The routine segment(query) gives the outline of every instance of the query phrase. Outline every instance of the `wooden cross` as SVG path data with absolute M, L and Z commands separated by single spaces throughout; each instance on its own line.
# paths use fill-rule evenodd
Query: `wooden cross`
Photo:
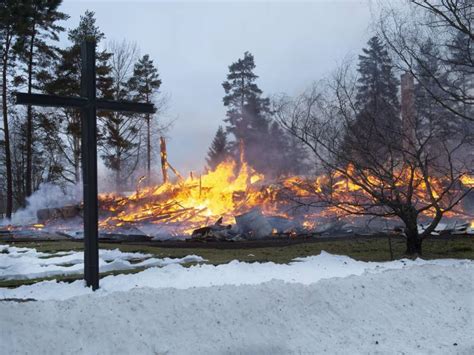
M 140 113 L 155 113 L 154 104 L 104 100 L 96 98 L 96 79 L 95 52 L 96 42 L 85 41 L 81 45 L 82 66 L 81 73 L 81 97 L 63 97 L 51 95 L 19 93 L 16 94 L 16 104 L 54 107 L 80 108 L 81 112 L 82 130 L 82 162 L 83 174 L 84 224 L 84 276 L 87 286 L 95 290 L 99 287 L 98 242 L 98 202 L 97 195 L 98 191 L 97 184 L 97 125 L 96 110 L 103 110 Z

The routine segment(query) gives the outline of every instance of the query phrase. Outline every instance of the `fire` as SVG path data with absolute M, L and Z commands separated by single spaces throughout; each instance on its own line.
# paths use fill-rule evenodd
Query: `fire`
M 233 218 L 236 213 L 245 211 L 261 203 L 270 196 L 271 192 L 259 188 L 258 183 L 264 181 L 264 175 L 257 173 L 245 162 L 238 164 L 234 161 L 224 161 L 214 170 L 197 178 L 193 176 L 175 183 L 168 182 L 157 186 L 142 188 L 129 197 L 118 197 L 104 194 L 100 196 L 101 205 L 113 215 L 101 221 L 100 226 L 104 228 L 121 226 L 125 223 L 132 223 L 145 221 L 158 224 L 172 224 L 177 228 L 177 232 L 188 231 L 205 225 L 223 217 L 226 223 L 234 222 Z
M 470 187 L 474 188 L 474 176 L 468 175 L 463 175 L 460 179 L 460 180 L 464 186 L 469 187 Z
M 137 191 L 128 197 L 109 195 L 100 195 L 101 216 L 100 227 L 104 229 L 121 227 L 138 223 L 151 223 L 167 229 L 167 233 L 176 234 L 189 234 L 195 229 L 212 224 L 221 218 L 223 224 L 235 224 L 234 216 L 244 213 L 257 206 L 267 215 L 289 217 L 288 212 L 294 205 L 291 199 L 314 199 L 321 195 L 329 195 L 339 201 L 345 202 L 348 206 L 344 212 L 333 206 L 303 214 L 301 224 L 303 229 L 310 230 L 314 228 L 319 217 L 330 216 L 338 216 L 344 213 L 360 213 L 359 203 L 373 199 L 363 186 L 367 184 L 385 189 L 384 193 L 393 193 L 394 187 L 402 198 L 407 192 L 409 180 L 417 203 L 428 203 L 431 199 L 439 197 L 445 183 L 442 179 L 431 177 L 425 179 L 420 172 L 403 169 L 394 175 L 392 191 L 387 187 L 387 182 L 365 171 L 358 171 L 351 165 L 345 170 L 336 171 L 332 176 L 321 175 L 313 179 L 293 176 L 277 181 L 267 181 L 264 175 L 253 170 L 242 158 L 239 162 L 231 160 L 223 162 L 214 169 L 200 176 L 192 174 L 185 180 L 179 175 L 175 182 L 168 181 L 160 185 L 148 187 L 137 186 Z M 464 175 L 459 178 L 464 186 L 474 186 L 474 176 Z M 429 215 L 434 211 L 427 210 L 424 214 Z

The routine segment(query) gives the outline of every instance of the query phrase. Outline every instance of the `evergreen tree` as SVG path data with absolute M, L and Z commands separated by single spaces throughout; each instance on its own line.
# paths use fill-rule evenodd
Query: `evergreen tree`
M 444 96 L 439 100 L 447 104 L 452 108 L 453 106 L 466 117 L 474 117 L 474 110 L 472 89 L 474 86 L 474 46 L 472 38 L 466 33 L 459 31 L 454 37 L 448 47 L 449 52 L 447 62 L 450 86 L 447 91 L 452 93 L 449 98 L 444 92 Z M 451 101 L 455 101 L 454 105 Z M 443 84 L 446 87 L 445 81 Z
M 227 125 L 227 132 L 233 136 L 233 141 L 229 142 L 229 153 L 237 158 L 240 153 L 239 148 L 241 141 L 244 147 L 245 160 L 258 171 L 271 176 L 276 176 L 300 173 L 307 169 L 305 150 L 291 137 L 272 119 L 269 99 L 262 97 L 262 92 L 256 83 L 257 76 L 254 72 L 255 67 L 254 58 L 249 52 L 245 52 L 244 57 L 229 66 L 229 73 L 223 85 L 226 94 L 223 99 L 224 105 L 228 108 L 225 121 Z
M 80 96 L 81 55 L 81 51 L 80 47 L 83 40 L 94 41 L 98 44 L 105 36 L 95 24 L 94 12 L 87 11 L 81 17 L 78 27 L 69 31 L 68 38 L 72 42 L 72 46 L 60 51 L 61 60 L 57 66 L 50 82 L 45 85 L 46 92 L 64 96 Z M 62 115 L 58 116 L 52 114 L 51 119 L 57 120 L 59 124 L 45 124 L 51 128 L 56 127 L 60 128 L 59 136 L 63 137 L 62 141 L 58 142 L 58 146 L 61 151 L 68 166 L 64 167 L 63 172 L 63 177 L 68 181 L 72 183 L 77 183 L 81 178 L 80 170 L 81 154 L 81 115 L 78 110 L 70 109 L 62 109 Z M 96 57 L 97 95 L 106 98 L 111 98 L 112 94 L 111 90 L 112 84 L 112 80 L 110 76 L 110 66 L 107 64 L 111 54 L 104 51 L 99 51 Z M 98 112 L 98 117 L 107 119 L 110 115 L 110 112 Z
M 129 82 L 129 88 L 135 92 L 135 99 L 147 103 L 151 103 L 155 94 L 161 86 L 162 82 L 159 76 L 157 68 L 154 65 L 148 54 L 145 55 L 135 64 L 133 76 Z M 151 142 L 151 120 L 154 116 L 150 114 L 145 114 L 146 124 L 146 168 L 148 181 L 150 182 L 151 168 L 151 153 L 152 149 Z
M 234 63 L 229 66 L 229 73 L 226 81 L 222 84 L 226 94 L 223 99 L 224 104 L 227 108 L 227 112 L 225 122 L 227 122 L 227 132 L 233 135 L 234 139 L 230 144 L 231 151 L 234 156 L 238 156 L 238 148 L 241 141 L 244 145 L 245 159 L 252 166 L 259 171 L 265 172 L 270 169 L 271 162 L 265 158 L 270 153 L 266 145 L 269 139 L 269 120 L 268 116 L 270 112 L 269 103 L 269 98 L 262 98 L 262 92 L 255 82 L 258 76 L 254 74 L 255 65 L 253 55 L 246 51 L 243 58 Z
M 229 154 L 228 148 L 227 135 L 225 131 L 221 125 L 219 127 L 208 151 L 207 157 L 206 159 L 208 167 L 212 170 L 216 168 L 217 166 L 228 158 Z
M 459 120 L 447 109 L 439 104 L 438 100 L 448 101 L 448 94 L 442 89 L 449 85 L 449 75 L 442 67 L 440 60 L 440 53 L 438 48 L 432 40 L 429 39 L 421 45 L 420 52 L 415 68 L 417 77 L 417 81 L 415 85 L 415 107 L 419 128 L 424 130 L 427 134 L 434 135 L 432 134 L 450 135 L 455 133 L 458 128 Z
M 56 23 L 69 17 L 57 9 L 63 0 L 32 0 L 27 2 L 25 10 L 29 13 L 25 18 L 26 25 L 25 32 L 22 37 L 21 45 L 18 49 L 19 53 L 19 57 L 24 65 L 25 71 L 24 80 L 27 86 L 27 92 L 30 93 L 34 90 L 41 90 L 42 83 L 44 76 L 47 72 L 44 68 L 51 66 L 54 60 L 57 59 L 57 49 L 51 45 L 51 41 L 58 41 L 58 34 L 65 29 Z M 24 197 L 31 195 L 33 189 L 37 187 L 34 183 L 33 170 L 39 170 L 38 173 L 41 173 L 39 166 L 33 168 L 33 154 L 38 156 L 41 154 L 36 143 L 34 134 L 37 130 L 37 114 L 35 118 L 32 106 L 27 107 L 25 130 L 25 171 L 21 173 L 23 182 Z
M 270 139 L 268 142 L 268 149 L 272 167 L 272 174 L 276 176 L 307 174 L 310 168 L 307 161 L 307 153 L 300 140 L 291 135 L 280 126 L 277 121 L 273 121 L 270 126 Z
M 398 82 L 393 71 L 393 64 L 383 43 L 376 37 L 372 37 L 368 42 L 368 48 L 363 48 L 363 54 L 359 56 L 358 72 L 360 76 L 357 83 L 357 91 L 355 105 L 357 112 L 354 122 L 350 125 L 343 148 L 349 154 L 357 154 L 358 146 L 363 145 L 365 150 L 370 149 L 375 155 L 386 154 L 384 147 L 387 143 L 392 144 L 398 144 L 401 121 L 399 117 Z M 369 157 L 361 156 L 360 161 L 364 160 Z
M 0 56 L 2 71 L 2 95 L 3 137 L 2 143 L 4 150 L 5 171 L 6 183 L 6 217 L 10 219 L 13 209 L 13 187 L 12 158 L 10 137 L 9 106 L 8 107 L 10 90 L 9 85 L 10 70 L 13 66 L 15 58 L 14 55 L 14 50 L 17 43 L 16 40 L 24 34 L 25 28 L 25 20 L 29 16 L 24 3 L 16 0 L 5 0 L 0 2 Z
M 368 48 L 363 49 L 363 55 L 359 55 L 359 63 L 358 70 L 360 77 L 358 80 L 358 91 L 356 97 L 356 105 L 361 112 L 370 116 L 377 120 L 392 121 L 398 117 L 399 110 L 398 93 L 398 81 L 393 72 L 394 67 L 391 59 L 385 47 L 378 37 L 372 37 L 368 42 Z

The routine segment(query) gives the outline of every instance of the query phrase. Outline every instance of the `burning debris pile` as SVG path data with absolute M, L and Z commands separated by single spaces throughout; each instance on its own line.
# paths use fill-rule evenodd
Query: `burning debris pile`
M 197 240 L 213 241 L 217 240 L 234 241 L 245 239 L 254 239 L 319 235 L 368 234 L 385 231 L 404 231 L 397 219 L 373 219 L 362 216 L 357 217 L 358 209 L 368 197 L 360 186 L 350 178 L 355 175 L 350 165 L 346 174 L 321 175 L 314 179 L 294 176 L 271 181 L 256 171 L 241 157 L 239 161 L 224 161 L 213 170 L 198 176 L 192 174 L 185 179 L 177 173 L 175 182 L 168 180 L 161 185 L 141 187 L 139 182 L 136 191 L 130 194 L 122 195 L 113 193 L 99 195 L 100 222 L 99 227 L 102 238 L 152 238 L 165 239 L 182 237 Z M 37 210 L 37 223 L 21 227 L 21 231 L 53 231 L 76 237 L 81 237 L 82 205 L 71 205 Z M 464 202 L 444 216 L 450 219 L 439 225 L 431 234 L 456 233 L 471 233 L 474 228 L 473 216 L 465 211 L 473 211 L 472 192 Z M 413 176 L 417 199 L 423 204 L 426 194 L 426 185 L 422 177 Z M 471 189 L 474 184 L 474 177 L 465 174 L 460 181 L 460 189 Z M 344 208 L 327 202 L 327 195 L 344 202 Z M 433 178 L 429 183 L 434 194 L 442 181 Z M 403 184 L 405 176 L 401 172 L 399 184 Z M 425 215 L 431 218 L 432 210 L 426 209 Z M 376 178 L 368 176 L 376 185 Z M 9 225 L 8 230 L 16 229 Z
M 313 180 L 300 177 L 290 177 L 270 182 L 261 174 L 252 169 L 242 158 L 239 162 L 230 160 L 222 163 L 213 170 L 199 176 L 191 174 L 186 180 L 178 174 L 175 182 L 168 181 L 160 185 L 138 187 L 134 193 L 126 195 L 104 194 L 99 195 L 100 215 L 99 227 L 102 236 L 148 236 L 160 238 L 183 237 L 198 240 L 224 240 L 259 239 L 267 237 L 358 233 L 363 234 L 385 231 L 404 230 L 396 219 L 373 220 L 366 217 L 347 216 L 357 214 L 357 204 L 346 203 L 346 211 L 323 200 L 317 201 L 318 196 L 324 196 L 325 189 L 331 188 L 331 195 L 342 201 L 359 201 L 366 196 L 359 186 L 345 176 L 337 173 L 332 176 L 322 175 Z M 80 206 L 66 206 L 59 208 L 38 210 L 38 224 L 33 225 L 35 229 L 42 229 L 45 225 L 50 229 L 68 230 L 66 221 L 80 222 L 82 212 Z M 454 218 L 451 222 L 440 225 L 432 234 L 440 234 L 450 231 L 454 233 L 468 233 L 473 229 L 472 216 L 464 211 L 464 205 L 470 204 L 469 199 L 447 215 Z M 422 202 L 426 188 L 420 177 L 415 192 Z M 462 185 L 470 188 L 474 183 L 473 178 L 467 175 L 462 178 Z M 433 181 L 429 184 L 435 188 L 443 181 Z M 426 216 L 432 212 L 427 209 Z M 403 183 L 402 175 L 399 184 Z M 469 206 L 465 210 L 472 210 Z
M 179 178 L 175 183 L 167 182 L 161 185 L 142 188 L 127 197 L 110 194 L 100 196 L 100 205 L 103 217 L 99 227 L 106 231 L 129 226 L 154 226 L 165 234 L 176 235 L 192 235 L 196 237 L 211 236 L 217 239 L 237 239 L 243 236 L 258 238 L 278 233 L 290 233 L 280 224 L 274 222 L 273 227 L 265 216 L 275 219 L 288 220 L 287 225 L 293 226 L 291 212 L 296 206 L 283 196 L 288 193 L 288 181 L 267 184 L 263 175 L 255 171 L 245 162 L 226 161 L 217 166 L 216 169 L 198 177 L 192 175 L 186 179 Z M 303 223 L 300 229 L 304 229 Z

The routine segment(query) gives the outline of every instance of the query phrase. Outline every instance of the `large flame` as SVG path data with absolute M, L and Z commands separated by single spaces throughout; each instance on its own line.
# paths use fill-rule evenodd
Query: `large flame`
M 235 223 L 234 216 L 245 212 L 257 206 L 266 214 L 286 216 L 296 200 L 315 199 L 323 195 L 328 195 L 346 205 L 344 210 L 333 206 L 327 206 L 323 209 L 314 210 L 303 215 L 302 228 L 313 228 L 318 217 L 361 212 L 364 202 L 372 203 L 374 199 L 367 190 L 367 186 L 375 187 L 389 194 L 397 193 L 401 199 L 406 198 L 410 189 L 417 204 L 429 204 L 431 200 L 438 198 L 447 182 L 440 178 L 430 177 L 426 179 L 418 170 L 402 169 L 392 175 L 390 183 L 365 171 L 358 171 L 352 166 L 348 166 L 346 170 L 329 175 L 321 175 L 313 179 L 294 176 L 278 181 L 267 181 L 263 175 L 255 171 L 241 158 L 240 163 L 230 160 L 222 163 L 214 169 L 200 176 L 191 176 L 185 180 L 181 178 L 174 182 L 168 182 L 157 186 L 138 188 L 136 192 L 127 197 L 105 194 L 100 196 L 100 203 L 103 217 L 100 223 L 101 228 L 105 229 L 147 222 L 167 228 L 167 233 L 178 234 L 187 234 L 196 228 L 211 224 L 223 217 L 223 223 Z M 474 176 L 463 175 L 458 179 L 467 189 L 473 186 Z M 434 214 L 433 209 L 427 209 L 426 215 Z
M 119 197 L 112 195 L 100 195 L 101 206 L 113 214 L 100 222 L 100 226 L 104 228 L 112 226 L 121 226 L 125 223 L 134 223 L 146 221 L 159 224 L 173 224 L 177 232 L 187 232 L 193 229 L 223 217 L 225 222 L 232 223 L 234 215 L 239 212 L 243 212 L 259 204 L 265 205 L 262 196 L 266 194 L 265 189 L 260 189 L 256 184 L 264 180 L 264 176 L 251 169 L 246 162 L 237 163 L 233 161 L 227 161 L 218 165 L 215 170 L 210 171 L 198 177 L 193 176 L 173 183 L 169 182 L 158 186 L 148 187 L 140 190 L 128 197 Z

